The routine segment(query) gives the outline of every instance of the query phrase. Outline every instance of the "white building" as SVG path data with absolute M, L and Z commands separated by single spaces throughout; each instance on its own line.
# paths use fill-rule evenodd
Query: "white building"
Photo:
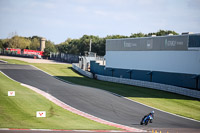
M 151 37 L 136 38 L 114 39 L 106 39 L 106 68 L 113 68 L 128 69 L 140 70 L 157 71 L 166 72 L 179 73 L 200 75 L 200 34 L 186 34 L 182 35 L 169 36 Z

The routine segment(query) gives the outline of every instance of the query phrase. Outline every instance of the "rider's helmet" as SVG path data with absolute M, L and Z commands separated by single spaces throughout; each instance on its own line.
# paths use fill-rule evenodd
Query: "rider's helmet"
M 151 111 L 151 114 L 154 114 L 154 111 Z

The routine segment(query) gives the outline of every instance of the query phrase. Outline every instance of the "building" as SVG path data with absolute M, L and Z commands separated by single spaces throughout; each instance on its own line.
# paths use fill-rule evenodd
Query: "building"
M 200 74 L 200 35 L 196 34 L 194 35 L 184 35 L 172 36 L 150 37 L 138 38 L 116 39 L 110 39 L 106 40 L 106 55 L 105 57 L 107 62 L 106 67 L 115 68 L 131 69 L 142 70 L 155 71 L 172 72 L 179 73 L 196 74 Z
M 184 34 L 180 35 L 170 35 L 155 37 L 130 38 L 120 39 L 106 39 L 106 56 L 105 54 L 106 61 L 106 66 L 104 67 L 101 66 L 97 69 L 91 68 L 91 72 L 103 75 L 125 78 L 129 78 L 137 80 L 141 80 L 160 83 L 167 84 L 189 88 L 200 89 L 200 84 L 199 80 L 200 74 L 200 34 Z M 97 66 L 93 61 L 93 66 Z

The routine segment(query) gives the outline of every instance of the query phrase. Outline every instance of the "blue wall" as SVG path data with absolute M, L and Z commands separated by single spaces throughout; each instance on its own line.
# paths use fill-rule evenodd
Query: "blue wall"
M 188 43 L 189 47 L 200 47 L 200 34 L 196 35 L 189 35 L 189 45 Z
M 197 75 L 189 74 L 173 73 L 165 72 L 153 71 L 153 72 L 142 70 L 130 70 L 126 69 L 110 68 L 106 68 L 105 70 L 105 66 L 102 66 L 95 62 L 96 61 L 91 61 L 90 64 L 90 69 L 92 73 L 101 75 L 117 77 L 125 78 L 132 79 L 146 81 L 150 81 L 158 83 L 173 85 L 183 87 L 192 89 L 196 89 L 196 80 L 194 77 Z M 198 90 L 200 90 L 200 79 L 198 79 L 199 84 L 198 85 Z M 151 77 L 152 75 L 152 79 Z
M 191 88 L 196 88 L 196 80 L 192 78 L 195 76 L 191 74 L 184 74 L 176 73 L 160 72 L 153 72 L 152 77 L 153 77 L 152 80 L 154 82 L 160 83 L 173 85 L 182 87 Z

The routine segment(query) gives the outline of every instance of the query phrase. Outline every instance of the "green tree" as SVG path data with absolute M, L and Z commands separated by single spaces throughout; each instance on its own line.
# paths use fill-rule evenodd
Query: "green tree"
M 132 33 L 130 37 L 131 38 L 141 37 L 145 37 L 146 35 L 140 32 L 138 33 L 133 33 L 135 34 Z
M 104 38 L 109 39 L 117 39 L 124 38 L 128 38 L 128 36 L 120 35 L 108 35 Z
M 0 39 L 0 49 L 3 49 L 3 40 Z
M 2 39 L 2 44 L 3 42 L 2 46 L 3 44 L 3 48 L 6 48 L 4 49 L 8 48 L 9 42 L 8 44 L 9 40 L 10 39 Z
M 61 43 L 55 47 L 57 48 L 59 52 L 64 53 L 75 54 L 80 55 L 84 55 L 86 51 L 90 51 L 89 50 L 90 39 L 92 39 L 92 48 L 91 50 L 99 55 L 104 56 L 105 54 L 105 49 L 106 39 L 113 39 L 128 38 L 145 37 L 152 35 L 155 35 L 160 36 L 170 34 L 177 35 L 179 34 L 174 31 L 168 30 L 159 30 L 158 32 L 145 34 L 141 32 L 132 34 L 130 36 L 118 35 L 109 35 L 103 38 L 97 37 L 99 36 L 87 35 L 83 35 L 81 38 L 77 39 L 67 39 L 65 42 Z
M 85 53 L 83 52 L 85 51 L 81 52 L 81 48 L 78 48 L 83 46 L 84 45 L 80 45 L 80 39 L 73 39 L 73 41 L 72 39 L 67 47 L 68 47 L 68 52 L 66 53 L 73 54 L 80 55 L 80 53 Z
M 69 53 L 69 49 L 72 39 L 70 38 L 69 37 L 66 41 L 57 45 L 56 44 L 56 49 L 61 53 Z
M 29 49 L 30 47 L 31 40 L 30 42 L 30 40 L 23 37 L 17 36 L 16 36 L 12 37 L 12 38 L 8 40 L 8 47 L 11 48 L 16 48 L 25 49 Z
M 48 39 L 45 43 L 44 56 L 49 57 L 50 56 L 50 52 L 55 52 L 53 53 L 57 52 L 56 48 L 54 44 L 54 43 L 49 40 Z
M 31 41 L 30 45 L 30 49 L 33 50 L 38 50 L 40 47 L 40 40 L 37 38 L 33 38 Z
M 170 34 L 177 35 L 179 34 L 174 31 L 168 30 L 160 30 L 154 34 L 157 36 L 162 36 Z

